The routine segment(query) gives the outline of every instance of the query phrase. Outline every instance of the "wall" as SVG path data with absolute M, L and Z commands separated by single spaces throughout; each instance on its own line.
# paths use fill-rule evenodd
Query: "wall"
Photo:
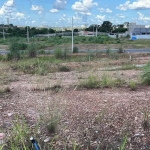
M 132 35 L 130 39 L 132 40 L 141 39 L 150 39 L 150 35 L 134 35 L 133 37 Z

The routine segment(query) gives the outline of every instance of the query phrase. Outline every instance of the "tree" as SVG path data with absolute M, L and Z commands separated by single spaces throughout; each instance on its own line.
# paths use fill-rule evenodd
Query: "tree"
M 103 30 L 106 32 L 111 32 L 112 28 L 112 23 L 109 21 L 104 21 L 102 25 Z
M 75 27 L 74 32 L 78 32 L 78 29 L 76 28 Z

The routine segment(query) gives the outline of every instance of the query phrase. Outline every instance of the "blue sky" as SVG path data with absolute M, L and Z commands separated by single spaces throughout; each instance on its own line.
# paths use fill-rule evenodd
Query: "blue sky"
M 110 1 L 104 0 L 0 0 L 0 24 L 4 23 L 5 25 L 7 22 L 7 18 L 9 18 L 10 23 L 20 26 L 34 26 L 57 27 L 67 27 L 71 26 L 71 19 L 73 15 L 74 21 L 74 25 L 79 27 L 84 26 L 88 26 L 92 24 L 102 24 L 102 22 L 107 20 L 115 24 L 122 24 L 125 22 L 135 22 L 138 24 L 144 24 L 148 26 L 150 25 L 150 0 L 108 0 Z

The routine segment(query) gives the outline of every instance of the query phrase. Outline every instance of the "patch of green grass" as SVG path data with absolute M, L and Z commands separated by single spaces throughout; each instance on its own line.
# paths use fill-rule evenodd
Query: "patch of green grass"
M 132 81 L 131 80 L 128 84 L 129 88 L 133 91 L 135 91 L 137 89 L 137 85 L 136 82 Z
M 98 77 L 93 75 L 89 75 L 85 81 L 80 82 L 80 87 L 86 88 L 90 89 L 99 87 L 99 82 Z
M 113 81 L 111 77 L 110 79 L 110 76 L 106 74 L 103 74 L 103 75 L 100 81 L 100 86 L 104 88 L 107 88 L 115 86 L 114 85 L 114 79 Z
M 35 43 L 30 43 L 32 44 L 28 45 L 28 56 L 29 58 L 33 58 L 37 56 L 37 47 Z
M 15 61 L 20 59 L 20 54 L 19 49 L 20 51 L 19 47 L 19 43 L 17 42 L 12 42 L 11 44 L 10 42 L 9 49 L 9 53 L 7 55 L 7 60 L 15 60 Z
M 145 66 L 143 68 L 141 78 L 142 79 L 142 83 L 146 85 L 150 85 L 150 62 Z
M 142 126 L 144 130 L 149 130 L 150 126 L 150 123 L 149 114 L 147 110 L 145 112 L 144 110 L 144 114 L 143 112 L 144 116 L 142 123 Z
M 128 137 L 126 135 L 122 138 L 121 145 L 119 146 L 119 150 L 125 150 L 127 142 Z

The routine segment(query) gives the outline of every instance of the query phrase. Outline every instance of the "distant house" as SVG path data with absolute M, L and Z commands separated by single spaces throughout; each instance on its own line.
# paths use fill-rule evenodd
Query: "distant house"
M 79 34 L 79 36 L 95 36 L 95 32 L 85 31 L 80 31 Z

